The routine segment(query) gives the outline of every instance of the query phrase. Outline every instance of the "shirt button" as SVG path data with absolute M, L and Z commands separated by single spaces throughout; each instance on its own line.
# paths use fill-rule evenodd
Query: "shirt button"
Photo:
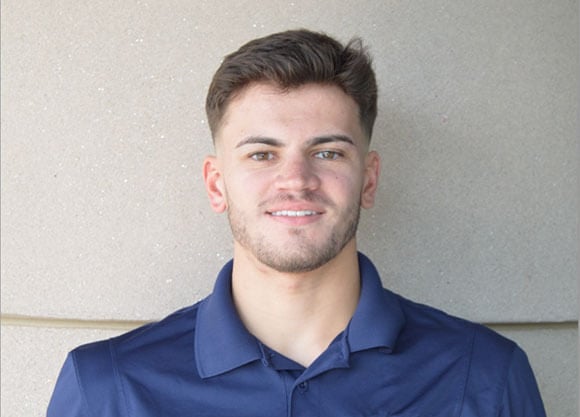
M 304 381 L 306 382 L 300 382 L 302 383 L 298 384 L 298 388 L 299 392 L 304 393 L 308 390 L 308 382 Z

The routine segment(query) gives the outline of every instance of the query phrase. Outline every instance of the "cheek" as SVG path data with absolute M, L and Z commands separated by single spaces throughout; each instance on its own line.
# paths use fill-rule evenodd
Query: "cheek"
M 333 173 L 333 175 L 329 176 L 326 182 L 326 191 L 329 196 L 335 199 L 343 198 L 349 202 L 354 198 L 358 198 L 362 184 L 360 176 L 356 175 L 353 172 L 344 174 Z
M 232 171 L 227 173 L 225 177 L 226 187 L 230 198 L 234 197 L 238 200 L 244 200 L 251 199 L 263 192 L 267 189 L 267 185 L 269 180 L 268 176 L 262 173 L 252 172 Z

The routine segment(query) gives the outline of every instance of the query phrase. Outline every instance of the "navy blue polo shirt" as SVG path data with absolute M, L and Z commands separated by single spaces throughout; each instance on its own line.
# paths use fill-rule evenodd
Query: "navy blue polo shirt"
M 232 261 L 225 265 L 219 275 L 212 295 L 192 306 L 181 310 L 159 322 L 150 324 L 115 338 L 82 346 L 69 353 L 57 382 L 48 410 L 48 417 L 150 417 L 169 416 L 198 417 L 276 417 L 280 416 L 337 417 L 378 416 L 419 417 L 489 417 L 493 416 L 544 417 L 545 413 L 533 374 L 525 354 L 516 344 L 482 326 L 453 317 L 435 309 L 412 302 L 383 288 L 376 268 L 360 253 L 361 293 L 359 304 L 348 326 L 307 369 L 263 345 L 245 329 L 235 310 L 231 294 Z

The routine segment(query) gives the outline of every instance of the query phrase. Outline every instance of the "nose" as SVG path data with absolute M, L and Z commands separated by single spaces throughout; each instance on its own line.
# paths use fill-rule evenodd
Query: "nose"
M 314 190 L 318 188 L 320 184 L 320 180 L 311 162 L 306 156 L 298 155 L 287 159 L 284 163 L 280 165 L 280 169 L 276 177 L 276 186 L 279 190 L 292 191 L 297 191 Z

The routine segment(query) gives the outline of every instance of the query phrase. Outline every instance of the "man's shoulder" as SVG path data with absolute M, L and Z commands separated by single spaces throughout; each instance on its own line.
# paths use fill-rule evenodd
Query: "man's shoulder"
M 121 356 L 137 356 L 158 355 L 170 351 L 177 344 L 188 344 L 193 350 L 193 335 L 195 331 L 197 312 L 203 300 L 190 306 L 177 310 L 161 320 L 149 323 L 114 337 L 82 345 L 72 351 L 73 356 L 79 360 L 98 360 L 100 357 L 107 360 L 115 360 Z
M 502 355 L 507 361 L 517 346 L 513 341 L 499 334 L 485 325 L 452 315 L 439 308 L 416 302 L 395 294 L 398 299 L 405 318 L 405 326 L 402 336 L 420 339 L 425 343 L 431 343 L 445 347 L 452 345 L 457 346 L 464 346 L 473 355 L 483 354 L 485 352 L 494 353 L 496 361 Z
M 157 380 L 160 374 L 179 375 L 184 372 L 192 374 L 196 371 L 193 365 L 194 349 L 194 334 L 198 307 L 200 303 L 181 309 L 159 321 L 150 323 L 115 337 L 79 346 L 69 354 L 61 371 L 49 410 L 49 415 L 63 415 L 63 410 L 72 415 L 83 415 L 87 409 L 94 411 L 94 415 L 112 416 L 125 415 L 127 406 L 123 382 L 124 376 L 130 375 L 142 382 L 151 379 Z

